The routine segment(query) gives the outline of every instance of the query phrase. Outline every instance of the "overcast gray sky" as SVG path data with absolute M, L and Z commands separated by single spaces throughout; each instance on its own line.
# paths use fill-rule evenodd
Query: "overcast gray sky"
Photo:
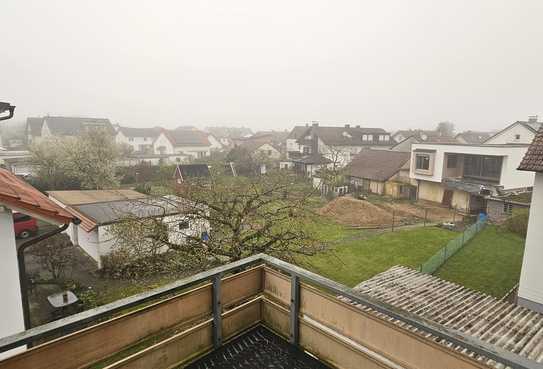
M 543 0 L 401 0 L 395 1 L 287 0 L 151 1 L 1 0 L 0 5 L 0 99 L 17 105 L 17 119 L 46 114 L 107 117 L 126 126 L 228 125 L 244 125 L 256 129 L 290 129 L 293 124 L 315 120 L 332 124 L 353 123 L 390 129 L 417 127 L 433 128 L 440 120 L 451 120 L 460 129 L 495 129 L 533 114 L 543 115 Z

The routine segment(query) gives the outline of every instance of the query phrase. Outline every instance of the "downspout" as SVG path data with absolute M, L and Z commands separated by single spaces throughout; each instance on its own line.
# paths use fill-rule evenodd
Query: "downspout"
M 30 310 L 28 294 L 25 258 L 25 250 L 39 242 L 62 232 L 67 229 L 70 223 L 67 223 L 53 230 L 23 243 L 17 248 L 17 255 L 20 287 L 23 315 L 25 330 L 31 329 L 30 314 Z M 79 219 L 75 218 L 72 222 L 76 225 L 80 223 Z

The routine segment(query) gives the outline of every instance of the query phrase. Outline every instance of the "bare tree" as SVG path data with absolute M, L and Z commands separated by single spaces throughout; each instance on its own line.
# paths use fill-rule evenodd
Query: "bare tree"
M 73 262 L 73 245 L 68 235 L 61 233 L 39 242 L 34 248 L 33 254 L 39 258 L 39 262 L 46 271 L 48 271 L 53 281 L 61 281 L 65 276 L 67 267 Z
M 216 261 L 221 262 L 234 261 L 258 253 L 267 253 L 291 260 L 296 255 L 311 255 L 317 251 L 317 245 L 307 232 L 304 224 L 307 214 L 307 201 L 313 192 L 294 190 L 292 180 L 284 175 L 274 175 L 249 179 L 240 177 L 216 178 L 205 183 L 188 183 L 180 190 L 178 199 L 170 198 L 170 203 L 178 208 L 179 216 L 166 216 L 171 212 L 164 207 L 163 217 L 156 217 L 152 220 L 135 217 L 127 217 L 112 230 L 114 237 L 129 234 L 138 236 L 131 239 L 123 238 L 126 248 L 136 247 L 144 239 L 160 248 L 176 251 L 195 261 Z M 153 231 L 159 218 L 168 226 L 167 237 L 162 233 Z

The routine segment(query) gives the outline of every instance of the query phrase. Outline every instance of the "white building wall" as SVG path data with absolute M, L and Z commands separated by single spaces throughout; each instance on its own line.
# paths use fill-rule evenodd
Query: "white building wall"
M 543 270 L 541 267 L 541 262 L 543 258 L 543 174 L 538 172 L 535 176 L 535 182 L 533 192 L 526 240 L 518 294 L 518 303 L 543 313 Z
M 99 249 L 99 236 L 98 231 L 96 228 L 88 232 L 82 228 L 76 225 L 77 231 L 78 245 L 94 260 L 97 262 L 99 269 L 101 266 L 100 256 Z
M 488 144 L 508 144 L 512 143 L 525 144 L 530 144 L 533 140 L 535 136 L 535 133 L 519 123 L 515 123 L 501 132 L 500 132 L 483 143 Z M 517 135 L 521 136 L 517 140 Z
M 279 159 L 281 155 L 279 151 L 269 144 L 263 144 L 262 146 L 258 147 L 254 152 L 258 155 L 264 155 L 272 159 Z
M 147 146 L 151 148 L 153 153 L 154 153 L 153 137 L 132 137 L 130 138 L 125 136 L 122 131 L 118 131 L 115 137 L 116 143 L 129 145 L 135 152 L 140 151 L 142 146 Z
M 165 135 L 164 133 L 161 133 L 153 143 L 153 148 L 155 153 L 160 154 L 158 153 L 167 154 L 174 154 L 174 150 L 173 146 L 170 141 Z M 159 148 L 162 148 L 160 147 L 164 147 L 164 152 L 160 152 Z
M 443 178 L 444 160 L 445 153 L 503 156 L 501 179 L 499 184 L 506 189 L 511 189 L 529 187 L 533 185 L 534 177 L 534 173 L 516 170 L 528 148 L 528 145 L 517 146 L 495 145 L 490 146 L 484 145 L 458 145 L 436 144 L 413 144 L 412 147 L 410 177 L 414 179 L 441 183 Z M 431 175 L 425 175 L 415 172 L 416 168 L 415 164 L 416 156 L 415 149 L 426 150 L 435 150 L 432 154 L 434 158 L 433 171 Z
M 292 138 L 286 140 L 286 148 L 287 152 L 301 152 L 301 146 L 298 144 L 296 139 L 292 139 Z
M 11 210 L 0 205 L 0 269 L 1 273 L 0 284 L 0 289 L 2 296 L 2 302 L 0 305 L 0 337 L 4 337 L 19 332 L 24 331 L 24 322 L 20 290 L 19 275 L 13 220 Z M 0 359 L 7 357 L 24 350 L 24 348 L 18 348 L 0 354 Z

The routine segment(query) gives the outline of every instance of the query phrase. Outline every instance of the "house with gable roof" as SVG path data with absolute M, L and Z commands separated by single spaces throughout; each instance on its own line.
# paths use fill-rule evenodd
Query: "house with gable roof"
M 115 134 L 115 130 L 109 119 L 105 118 L 78 117 L 56 116 L 46 116 L 44 117 L 31 117 L 27 118 L 27 128 L 26 126 L 27 142 L 30 143 L 42 139 L 55 136 L 60 137 L 75 137 L 79 136 L 88 129 L 103 129 L 113 136 Z
M 537 114 L 533 116 L 529 116 L 527 121 L 516 121 L 493 135 L 483 142 L 485 144 L 530 144 L 534 139 L 539 129 L 543 126 L 543 122 L 539 122 Z
M 174 130 L 167 130 L 165 129 L 161 132 L 153 143 L 154 152 L 160 154 L 166 154 L 170 155 L 175 154 L 179 154 L 186 155 L 192 159 L 209 157 L 214 146 L 207 133 L 196 129 L 183 129 L 179 128 Z
M 307 170 L 307 165 L 315 166 L 319 167 L 323 165 L 333 165 L 342 167 L 348 164 L 354 155 L 358 154 L 361 150 L 366 149 L 385 150 L 390 148 L 394 143 L 391 138 L 390 133 L 381 128 L 367 128 L 359 126 L 352 126 L 347 124 L 342 127 L 322 126 L 314 122 L 311 126 L 295 126 L 286 140 L 287 158 L 304 173 L 313 173 L 307 175 L 313 175 L 315 170 Z

